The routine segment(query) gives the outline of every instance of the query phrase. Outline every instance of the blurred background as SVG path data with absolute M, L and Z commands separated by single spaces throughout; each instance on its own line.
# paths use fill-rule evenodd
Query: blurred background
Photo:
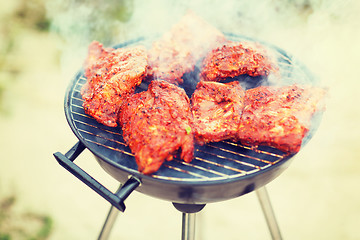
M 360 109 L 358 102 L 360 44 L 360 2 L 355 0 L 315 0 L 191 1 L 91 0 L 14 0 L 1 2 L 0 7 L 0 145 L 1 152 L 0 173 L 0 240 L 27 239 L 68 239 L 85 240 L 97 238 L 109 208 L 109 204 L 59 165 L 52 156 L 55 151 L 65 152 L 78 141 L 65 120 L 63 107 L 64 95 L 69 82 L 81 67 L 87 51 L 87 45 L 93 40 L 98 40 L 108 46 L 141 36 L 149 36 L 166 30 L 190 9 L 223 31 L 241 34 L 260 39 L 276 45 L 292 54 L 306 65 L 329 91 L 326 110 L 319 128 L 312 140 L 299 152 L 290 166 L 282 175 L 267 185 L 270 196 L 284 239 L 320 239 L 333 240 L 342 239 L 353 240 L 360 239 L 360 149 Z M 255 193 L 251 193 L 236 199 L 207 205 L 197 218 L 197 239 L 271 239 Z M 168 202 L 134 192 L 126 201 L 127 210 L 119 216 L 109 239 L 181 239 L 181 214 Z M 87 149 L 76 161 L 79 165 L 114 192 L 119 184 L 101 169 Z

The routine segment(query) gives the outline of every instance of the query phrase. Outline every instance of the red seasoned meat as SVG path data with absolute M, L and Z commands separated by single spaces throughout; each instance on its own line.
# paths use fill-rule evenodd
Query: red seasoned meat
M 93 43 L 89 47 L 89 55 L 86 61 L 86 66 L 85 73 L 87 80 L 81 90 L 82 97 L 84 101 L 83 106 L 86 113 L 92 116 L 99 122 L 107 126 L 113 127 L 117 127 L 117 118 L 119 109 L 127 95 L 133 93 L 136 86 L 140 84 L 146 75 L 147 66 L 147 54 L 144 48 L 140 46 L 115 49 L 103 49 L 101 44 Z
M 245 92 L 238 81 L 236 81 L 224 84 L 224 83 L 201 81 L 198 84 L 196 89 L 191 98 L 192 107 L 192 111 L 194 118 L 194 124 L 195 138 L 197 142 L 202 145 L 208 142 L 215 142 L 236 137 L 244 104 L 244 100 Z
M 165 81 L 159 80 L 152 80 L 147 91 L 138 93 L 131 96 L 127 99 L 127 103 L 123 104 L 119 116 L 119 121 L 122 126 L 124 139 L 135 156 L 139 171 L 145 174 L 150 174 L 157 171 L 165 160 L 172 160 L 175 155 L 180 151 L 180 158 L 189 163 L 193 159 L 194 145 L 193 132 L 191 128 L 192 120 L 192 116 L 190 108 L 190 101 L 183 89 Z
M 245 42 L 234 42 L 228 41 L 227 43 L 214 49 L 207 55 L 203 61 L 200 75 L 200 79 L 208 81 L 220 81 L 230 77 L 234 77 L 245 74 L 253 77 L 258 76 L 268 76 L 272 71 L 275 72 L 279 69 L 276 64 L 267 52 L 264 47 L 257 43 Z
M 271 146 L 288 153 L 295 153 L 299 151 L 304 137 L 310 129 L 312 116 L 317 111 L 322 109 L 322 100 L 325 94 L 325 90 L 321 88 L 304 86 L 293 85 L 282 87 L 270 87 L 263 86 L 252 89 L 246 91 L 245 98 L 245 105 L 239 127 L 237 138 L 244 144 L 255 146 L 258 145 L 264 145 Z
M 100 59 L 104 59 L 109 53 L 114 51 L 116 49 L 112 48 L 104 48 L 102 43 L 97 42 L 99 41 L 94 41 L 89 44 L 88 49 L 88 54 L 86 59 L 84 63 L 85 75 L 88 79 L 89 78 L 99 70 L 102 66 L 99 62 Z

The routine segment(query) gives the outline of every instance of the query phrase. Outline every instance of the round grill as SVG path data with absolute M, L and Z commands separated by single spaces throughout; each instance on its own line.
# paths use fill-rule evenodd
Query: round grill
M 194 195 L 194 186 L 207 186 L 221 184 L 243 180 L 256 179 L 263 174 L 277 168 L 293 156 L 271 147 L 260 146 L 256 148 L 245 146 L 237 142 L 225 141 L 195 147 L 194 158 L 191 163 L 187 163 L 175 157 L 172 161 L 165 162 L 159 170 L 150 176 L 144 175 L 138 171 L 134 156 L 129 147 L 125 144 L 120 127 L 113 128 L 102 125 L 85 113 L 82 105 L 83 101 L 80 92 L 81 88 L 86 81 L 83 70 L 78 73 L 70 84 L 65 99 L 65 111 L 68 122 L 77 137 L 97 158 L 101 166 L 118 180 L 123 180 L 127 177 L 115 175 L 122 173 L 126 176 L 134 176 L 142 180 L 143 184 L 137 190 L 153 195 L 158 194 L 146 189 L 145 182 L 166 184 L 170 186 L 175 185 L 182 187 L 191 186 L 189 195 Z M 313 83 L 314 79 L 305 66 L 296 61 L 282 50 L 272 45 L 260 42 L 274 52 L 280 69 L 281 79 L 283 84 L 304 83 Z M 267 83 L 264 79 L 242 76 L 241 82 L 248 88 Z M 265 184 L 273 178 L 267 175 L 263 181 L 255 186 L 254 182 L 247 182 L 246 185 L 252 185 L 252 188 L 240 193 L 235 191 L 230 195 L 241 195 Z M 114 46 L 119 47 L 141 44 L 147 45 L 149 41 L 144 38 Z M 168 197 L 158 196 L 162 198 L 166 198 L 171 201 L 186 202 L 181 194 L 174 194 Z M 255 40 L 242 36 L 227 34 L 228 39 L 236 41 L 246 40 L 251 41 Z M 188 196 L 191 202 L 209 202 L 219 200 L 215 197 L 205 200 L 201 198 L 197 199 Z M 195 87 L 183 87 L 190 96 Z M 146 84 L 141 84 L 139 90 L 146 88 Z M 312 130 L 305 139 L 308 140 L 312 134 Z M 164 192 L 169 190 L 165 188 L 161 190 L 154 190 Z M 188 77 L 198 76 L 195 72 Z M 230 196 L 222 196 L 226 199 Z

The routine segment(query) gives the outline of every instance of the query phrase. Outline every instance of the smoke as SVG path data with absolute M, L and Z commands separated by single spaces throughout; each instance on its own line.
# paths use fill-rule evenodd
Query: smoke
M 51 19 L 51 31 L 60 36 L 61 40 L 57 46 L 61 53 L 61 63 L 62 71 L 66 73 L 73 73 L 82 66 L 82 63 L 85 58 L 87 51 L 87 47 L 91 41 L 98 40 L 106 45 L 110 45 L 114 42 L 120 42 L 124 41 L 128 38 L 129 26 L 128 22 L 131 17 L 133 10 L 133 1 L 120 1 L 110 0 L 106 1 L 96 0 L 91 1 L 73 0 L 54 0 L 47 2 L 47 14 L 49 19 Z
M 149 37 L 159 35 L 167 30 L 183 16 L 189 9 L 223 32 L 243 35 L 267 41 L 287 50 L 302 59 L 309 62 L 311 66 L 318 68 L 321 61 L 321 51 L 318 51 L 319 44 L 313 44 L 314 39 L 325 42 L 331 37 L 331 28 L 338 23 L 346 21 L 354 25 L 357 21 L 352 17 L 356 15 L 357 4 L 352 1 L 328 0 L 268 0 L 246 1 L 233 0 L 227 1 L 203 0 L 192 1 L 158 0 L 149 1 L 141 0 L 110 0 L 106 1 L 96 0 L 87 1 L 83 0 L 55 0 L 47 2 L 47 14 L 52 23 L 51 30 L 60 36 L 62 40 L 58 45 L 62 54 L 61 63 L 63 71 L 74 73 L 81 66 L 86 54 L 88 44 L 94 40 L 102 42 L 105 46 L 109 46 L 140 37 Z

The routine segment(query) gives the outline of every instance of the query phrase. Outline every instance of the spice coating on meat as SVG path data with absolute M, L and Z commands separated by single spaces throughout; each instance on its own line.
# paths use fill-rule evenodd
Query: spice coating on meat
M 228 41 L 228 42 L 210 52 L 205 58 L 202 63 L 202 67 L 200 75 L 200 79 L 207 81 L 220 81 L 229 77 L 234 77 L 245 74 L 253 77 L 260 76 L 268 76 L 272 72 L 277 72 L 278 68 L 267 52 L 264 47 L 257 43 L 243 42 L 234 42 Z
M 198 144 L 202 145 L 209 142 L 216 142 L 236 137 L 237 132 L 240 121 L 241 115 L 244 105 L 244 100 L 245 92 L 238 81 L 236 81 L 224 84 L 224 83 L 201 81 L 198 84 L 196 89 L 191 98 L 192 107 L 192 111 L 194 118 L 194 123 L 195 139 Z
M 182 76 L 186 73 L 193 71 L 197 61 L 204 57 L 208 52 L 220 43 L 225 42 L 225 36 L 218 30 L 190 11 L 185 15 L 167 32 L 158 40 L 154 41 L 152 48 L 149 51 L 149 74 L 155 79 L 161 79 L 176 84 L 181 84 L 183 81 Z
M 240 124 L 237 138 L 241 143 L 254 146 L 259 145 L 264 145 L 271 146 L 288 153 L 292 154 L 299 151 L 304 137 L 310 129 L 312 116 L 317 111 L 322 109 L 322 100 L 325 94 L 325 90 L 321 88 L 292 85 L 293 86 L 279 87 L 263 86 L 252 89 L 246 91 L 245 96 L 245 105 Z
M 147 65 L 147 54 L 144 48 L 140 46 L 110 50 L 98 50 L 97 53 L 102 52 L 99 54 L 94 54 L 93 43 L 89 49 L 89 54 L 87 62 L 86 60 L 87 67 L 85 70 L 85 74 L 87 78 L 87 82 L 83 86 L 81 90 L 82 97 L 84 101 L 83 106 L 86 113 L 94 117 L 99 122 L 107 126 L 113 127 L 117 127 L 117 118 L 119 109 L 127 95 L 133 93 L 136 86 L 140 85 L 140 84 L 146 75 Z
M 101 69 L 101 64 L 98 64 L 99 59 L 104 59 L 111 52 L 115 50 L 114 48 L 104 48 L 102 43 L 99 43 L 98 41 L 94 41 L 89 44 L 87 57 L 84 63 L 85 75 L 88 79 L 89 78 L 98 71 L 100 67 Z
M 138 93 L 131 96 L 127 99 L 127 103 L 123 104 L 119 116 L 119 122 L 122 127 L 124 140 L 129 146 L 131 150 L 135 155 L 135 159 L 138 165 L 139 171 L 145 174 L 150 174 L 158 170 L 165 160 L 172 160 L 181 148 L 180 158 L 187 162 L 192 160 L 194 152 L 194 140 L 192 128 L 192 116 L 190 108 L 190 101 L 183 89 L 165 81 L 159 80 L 152 80 L 147 91 Z

